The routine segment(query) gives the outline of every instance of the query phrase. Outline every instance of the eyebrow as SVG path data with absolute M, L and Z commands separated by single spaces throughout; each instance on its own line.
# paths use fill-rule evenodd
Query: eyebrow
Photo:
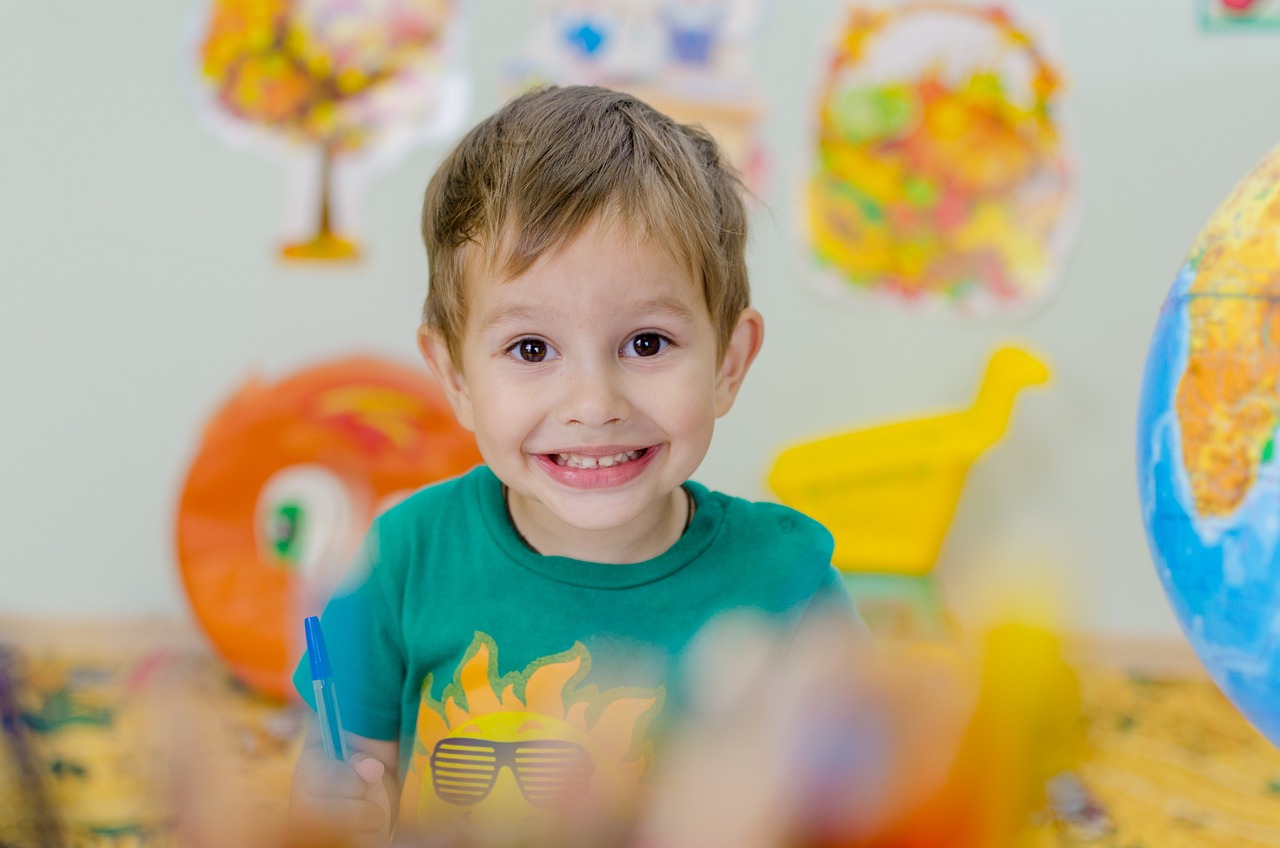
M 480 326 L 487 329 L 494 326 L 509 323 L 532 322 L 539 314 L 539 310 L 521 305 L 514 305 L 510 306 L 501 306 L 493 308 L 480 317 Z
M 666 317 L 677 321 L 692 322 L 695 316 L 691 309 L 677 298 L 669 296 L 658 297 L 626 302 L 619 307 L 619 311 L 631 314 Z M 546 313 L 540 308 L 517 304 L 508 306 L 498 306 L 481 315 L 480 326 L 485 329 L 511 323 L 534 323 Z
M 695 317 L 693 312 L 687 305 L 677 298 L 669 296 L 659 296 L 659 297 L 635 301 L 624 304 L 623 309 L 628 312 L 645 315 L 663 316 L 684 321 L 692 321 Z

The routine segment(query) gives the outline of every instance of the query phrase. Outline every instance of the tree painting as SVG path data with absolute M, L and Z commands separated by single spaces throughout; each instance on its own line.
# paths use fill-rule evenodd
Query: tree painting
M 243 130 L 285 142 L 291 150 L 318 152 L 318 203 L 311 237 L 282 246 L 281 256 L 293 260 L 349 260 L 359 256 L 358 243 L 335 228 L 334 170 L 339 163 L 384 148 L 444 119 L 451 93 L 446 59 L 456 27 L 455 0 L 211 0 L 197 46 L 201 80 L 218 117 Z

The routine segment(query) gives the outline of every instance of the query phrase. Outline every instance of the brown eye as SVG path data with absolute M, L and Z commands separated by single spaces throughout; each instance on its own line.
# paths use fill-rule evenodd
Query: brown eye
M 669 342 L 666 338 L 657 333 L 642 333 L 634 336 L 629 345 L 631 351 L 625 354 L 643 357 L 652 356 L 662 351 Z
M 522 359 L 528 362 L 540 362 L 544 360 L 547 354 L 547 345 L 544 341 L 530 338 L 522 340 L 518 343 L 517 348 Z

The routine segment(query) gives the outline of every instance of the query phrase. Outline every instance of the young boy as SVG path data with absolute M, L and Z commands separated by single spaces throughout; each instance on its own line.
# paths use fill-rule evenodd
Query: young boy
M 653 734 L 682 710 L 678 662 L 693 637 L 710 618 L 727 610 L 752 609 L 787 627 L 821 603 L 852 608 L 830 563 L 832 538 L 820 525 L 785 507 L 729 497 L 688 481 L 708 450 L 715 419 L 728 412 L 763 340 L 763 318 L 750 306 L 744 255 L 746 216 L 737 178 L 704 130 L 677 124 L 631 96 L 597 87 L 539 89 L 514 100 L 474 128 L 443 162 L 427 187 L 422 222 L 431 275 L 419 346 L 463 425 L 474 432 L 486 465 L 417 493 L 381 516 L 369 535 L 361 568 L 323 615 L 353 754 L 348 763 L 325 760 L 313 739 L 296 768 L 293 804 L 302 814 L 385 839 L 392 822 L 433 832 L 465 832 L 472 841 L 550 831 L 576 816 L 622 810 L 642 772 L 652 772 Z M 296 680 L 304 698 L 312 694 L 303 659 Z

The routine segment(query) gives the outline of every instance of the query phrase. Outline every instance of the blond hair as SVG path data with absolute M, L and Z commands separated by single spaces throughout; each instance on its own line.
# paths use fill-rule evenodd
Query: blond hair
M 461 335 L 467 315 L 463 272 L 477 260 L 505 280 L 520 275 L 547 251 L 564 246 L 600 215 L 613 213 L 638 235 L 662 244 L 701 286 L 718 338 L 718 352 L 722 355 L 742 310 L 749 306 L 749 286 L 745 260 L 746 218 L 741 181 L 712 137 L 700 127 L 680 124 L 628 94 L 597 87 L 546 87 L 518 96 L 472 129 L 444 159 L 427 186 L 422 213 L 422 233 L 428 256 L 429 288 L 423 312 L 424 323 L 443 337 L 456 364 L 460 362 Z

